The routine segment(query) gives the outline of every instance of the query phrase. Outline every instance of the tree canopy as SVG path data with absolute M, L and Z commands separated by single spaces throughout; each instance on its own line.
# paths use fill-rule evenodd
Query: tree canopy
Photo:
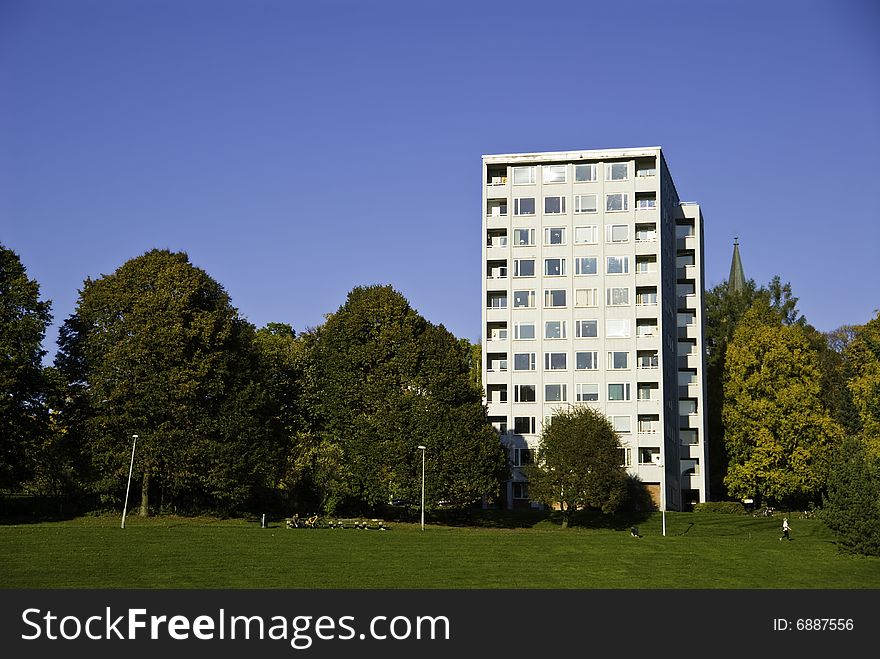
M 18 255 L 0 243 L 0 489 L 17 487 L 33 473 L 33 448 L 46 431 L 47 413 L 45 402 L 45 383 L 43 378 L 42 359 L 45 354 L 42 344 L 46 328 L 51 321 L 50 302 L 40 300 L 39 285 L 35 280 L 30 279 Z
M 849 437 L 845 441 L 831 471 L 821 513 L 823 521 L 835 533 L 842 548 L 849 552 L 880 556 L 880 456 L 872 452 L 867 445 L 858 438 Z
M 876 317 L 864 325 L 852 328 L 852 338 L 845 349 L 846 358 L 853 376 L 847 384 L 854 406 L 858 413 L 861 436 L 872 453 L 880 457 L 880 311 Z
M 426 445 L 426 504 L 430 507 L 442 501 L 458 506 L 466 505 L 488 492 L 496 492 L 507 461 L 498 438 L 487 421 L 481 393 L 471 380 L 470 350 L 442 326 L 434 326 L 414 311 L 402 295 L 387 285 L 354 288 L 343 305 L 306 339 L 308 356 L 307 381 L 313 432 L 307 443 L 308 463 L 327 472 L 327 464 L 336 466 L 332 492 L 324 492 L 321 498 L 327 508 L 371 510 L 392 500 L 418 501 L 421 485 L 421 455 L 417 446 Z
M 731 495 L 778 503 L 816 501 L 826 481 L 832 458 L 842 436 L 842 429 L 825 410 L 820 397 L 822 377 L 818 364 L 818 355 L 806 329 L 799 324 L 784 324 L 784 319 L 764 296 L 759 296 L 742 318 L 727 348 L 725 362 L 723 415 L 725 444 L 730 461 L 725 483 Z
M 240 504 L 258 488 L 269 483 L 279 460 L 279 436 L 265 421 L 270 400 L 260 381 L 259 360 L 253 346 L 253 328 L 239 316 L 222 287 L 202 270 L 191 265 L 186 254 L 154 249 L 129 261 L 113 273 L 84 283 L 76 310 L 61 328 L 57 364 L 69 384 L 71 397 L 66 413 L 93 468 L 92 479 L 99 492 L 118 492 L 127 469 L 134 433 L 139 436 L 134 468 L 142 480 L 142 514 L 146 514 L 152 486 L 159 491 L 159 503 L 175 507 L 195 504 L 228 509 Z
M 526 469 L 529 480 L 529 493 L 532 499 L 551 505 L 559 505 L 563 514 L 563 525 L 567 526 L 572 512 L 582 508 L 596 508 L 608 513 L 618 510 L 627 497 L 627 482 L 626 469 L 622 465 L 620 440 L 611 423 L 603 414 L 586 405 L 582 405 L 556 411 L 542 432 L 536 462 Z

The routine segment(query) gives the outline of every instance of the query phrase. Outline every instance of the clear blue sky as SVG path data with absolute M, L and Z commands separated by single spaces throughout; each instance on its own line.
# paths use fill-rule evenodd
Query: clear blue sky
M 876 267 L 880 225 L 880 2 L 845 0 L 783 2 L 643 1 L 298 2 L 277 0 L 0 0 L 0 242 L 15 250 L 52 303 L 56 322 L 45 343 L 52 357 L 57 325 L 72 312 L 84 277 L 96 278 L 153 247 L 181 250 L 225 286 L 241 313 L 254 323 L 288 322 L 298 330 L 319 324 L 356 284 L 387 283 L 397 287 L 426 318 L 474 341 L 480 336 L 480 155 L 493 153 L 662 145 L 681 197 L 704 206 L 707 286 L 727 278 L 734 235 L 739 235 L 746 274 L 762 284 L 776 274 L 792 283 L 802 311 L 819 330 L 868 321 L 879 304 Z

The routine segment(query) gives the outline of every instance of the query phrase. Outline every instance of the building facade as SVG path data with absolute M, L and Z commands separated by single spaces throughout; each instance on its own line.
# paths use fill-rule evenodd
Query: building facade
M 660 507 L 685 511 L 708 498 L 704 402 L 705 380 L 703 334 L 703 220 L 698 204 L 680 201 L 660 147 L 494 155 L 482 156 L 482 273 L 483 383 L 490 419 L 510 453 L 513 475 L 506 488 L 507 507 L 529 506 L 528 483 L 521 468 L 532 461 L 545 421 L 562 405 L 591 404 L 609 417 L 622 440 L 621 462 L 644 482 Z

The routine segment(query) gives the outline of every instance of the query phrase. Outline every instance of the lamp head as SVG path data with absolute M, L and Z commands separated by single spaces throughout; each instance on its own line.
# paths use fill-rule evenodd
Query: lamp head
M 422 445 L 418 445 L 417 448 L 424 451 L 425 449 L 426 451 L 426 446 Z

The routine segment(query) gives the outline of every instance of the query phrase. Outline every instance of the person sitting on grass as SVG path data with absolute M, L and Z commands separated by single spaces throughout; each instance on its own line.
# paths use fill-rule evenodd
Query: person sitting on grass
M 632 526 L 630 530 L 631 530 L 631 536 L 634 537 L 639 538 L 641 537 L 639 533 L 638 528 L 637 526 Z

